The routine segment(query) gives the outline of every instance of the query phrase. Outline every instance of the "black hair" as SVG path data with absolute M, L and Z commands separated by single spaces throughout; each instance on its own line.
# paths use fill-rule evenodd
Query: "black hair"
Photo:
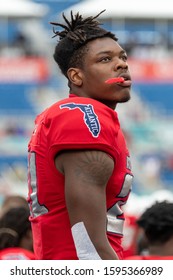
M 3 212 L 5 208 L 5 211 L 9 209 L 15 207 L 13 206 L 18 207 L 22 207 L 29 208 L 27 200 L 23 196 L 19 195 L 10 195 L 6 197 L 5 198 L 2 203 L 1 208 L 1 209 Z
M 24 207 L 14 207 L 16 208 L 12 208 L 1 217 L 0 222 L 0 249 L 2 249 L 12 247 L 18 247 L 20 242 L 22 238 L 27 232 L 31 228 L 31 224 L 29 220 L 29 207 L 28 209 Z
M 54 54 L 54 58 L 57 63 L 63 74 L 67 77 L 67 70 L 71 67 L 83 67 L 83 57 L 87 50 L 86 44 L 90 41 L 98 38 L 109 37 L 116 41 L 118 40 L 114 34 L 100 27 L 101 23 L 95 19 L 106 10 L 100 11 L 100 13 L 93 17 L 88 17 L 84 19 L 78 12 L 75 16 L 71 10 L 71 19 L 69 20 L 65 17 L 64 12 L 62 15 L 66 24 L 67 25 L 63 24 L 54 22 L 49 22 L 53 25 L 62 27 L 64 29 L 61 31 L 56 31 L 53 27 L 54 37 L 59 36 L 59 40 L 56 46 Z
M 166 242 L 172 237 L 173 237 L 173 203 L 167 201 L 163 201 L 161 202 L 157 202 L 147 209 L 145 211 L 137 221 L 137 223 L 140 227 L 144 229 L 145 234 L 150 244 L 162 244 Z

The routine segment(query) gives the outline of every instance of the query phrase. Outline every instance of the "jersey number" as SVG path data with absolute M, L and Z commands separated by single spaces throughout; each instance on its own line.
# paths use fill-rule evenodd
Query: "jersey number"
M 117 197 L 120 198 L 122 198 L 122 200 L 120 200 L 109 209 L 107 213 L 107 231 L 113 233 L 119 234 L 122 235 L 123 233 L 123 229 L 124 219 L 120 217 L 123 213 L 121 206 L 125 204 L 126 203 L 126 199 L 124 200 L 129 194 L 131 190 L 133 176 L 129 174 L 126 174 L 125 178 L 121 191 Z
M 38 189 L 37 183 L 36 166 L 36 157 L 34 152 L 30 152 L 29 157 L 29 162 L 28 175 L 29 187 L 31 190 L 29 201 L 30 201 L 30 207 L 31 215 L 33 218 L 48 213 L 48 210 L 44 205 L 40 205 L 38 201 L 37 192 L 37 187 Z

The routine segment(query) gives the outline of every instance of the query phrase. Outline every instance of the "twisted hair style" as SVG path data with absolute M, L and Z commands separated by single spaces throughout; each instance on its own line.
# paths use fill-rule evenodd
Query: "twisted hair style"
M 53 37 L 59 36 L 59 40 L 56 46 L 54 54 L 54 58 L 57 63 L 63 74 L 67 77 L 67 70 L 71 67 L 78 67 L 83 68 L 83 60 L 84 56 L 88 49 L 86 44 L 90 41 L 98 38 L 109 37 L 116 41 L 118 40 L 114 34 L 100 27 L 101 23 L 95 19 L 106 10 L 100 11 L 100 13 L 93 17 L 91 16 L 84 19 L 78 12 L 75 16 L 71 10 L 71 18 L 69 21 L 64 14 L 62 14 L 66 24 L 51 22 L 50 24 L 63 28 L 63 31 L 56 31 L 53 26 L 53 31 L 55 35 Z
M 2 249 L 12 247 L 18 247 L 20 242 L 22 238 L 26 233 L 28 229 L 31 229 L 31 225 L 29 219 L 29 209 L 27 209 L 23 207 L 14 207 L 16 208 L 12 208 L 1 217 L 0 222 L 0 249 Z
M 173 237 L 173 203 L 165 201 L 161 202 L 157 202 L 145 211 L 138 220 L 137 224 L 144 229 L 145 234 L 150 244 L 162 244 L 166 242 L 172 237 Z

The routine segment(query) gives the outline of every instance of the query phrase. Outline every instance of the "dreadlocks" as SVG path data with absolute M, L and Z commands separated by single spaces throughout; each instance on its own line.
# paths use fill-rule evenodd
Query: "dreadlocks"
M 138 225 L 143 228 L 146 236 L 150 244 L 160 244 L 164 243 L 170 239 L 173 235 L 173 203 L 165 201 L 161 202 L 157 202 L 145 211 L 137 222 Z
M 64 14 L 62 14 L 66 25 L 59 23 L 51 22 L 52 25 L 59 26 L 64 29 L 61 31 L 55 31 L 55 29 L 53 26 L 53 31 L 55 35 L 53 37 L 59 36 L 59 40 L 57 45 L 55 49 L 54 58 L 61 70 L 63 74 L 67 77 L 67 70 L 71 67 L 81 67 L 82 69 L 83 63 L 83 58 L 88 49 L 86 45 L 89 41 L 93 40 L 98 38 L 109 37 L 116 41 L 118 40 L 114 34 L 100 27 L 100 23 L 95 19 L 106 10 L 100 11 L 100 13 L 93 17 L 92 16 L 85 19 L 78 13 L 74 16 L 71 10 L 71 19 L 70 21 L 66 18 Z

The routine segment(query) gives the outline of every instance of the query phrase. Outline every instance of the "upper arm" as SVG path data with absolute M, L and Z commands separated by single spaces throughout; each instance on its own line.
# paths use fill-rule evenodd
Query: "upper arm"
M 107 183 L 113 171 L 114 165 L 113 159 L 105 153 L 101 151 L 94 151 L 91 150 L 87 151 L 75 151 L 65 152 L 56 158 L 56 167 L 64 174 L 65 178 L 65 193 L 67 206 L 70 211 L 70 219 L 72 225 L 85 216 L 87 217 L 86 208 L 90 214 L 90 205 L 92 205 L 96 213 L 91 213 L 96 216 L 97 209 L 102 208 L 105 210 L 106 203 L 105 190 Z M 100 207 L 100 199 L 102 202 L 104 207 Z M 76 211 L 79 207 L 81 212 Z
M 91 150 L 87 151 L 77 151 L 65 152 L 60 155 L 56 158 L 56 165 L 59 170 L 64 173 L 65 179 L 65 193 L 66 203 L 69 215 L 71 226 L 79 222 L 83 222 L 92 241 L 96 247 L 103 243 L 107 244 L 106 229 L 106 186 L 108 181 L 112 174 L 114 167 L 114 162 L 112 158 L 104 152 L 100 151 Z

